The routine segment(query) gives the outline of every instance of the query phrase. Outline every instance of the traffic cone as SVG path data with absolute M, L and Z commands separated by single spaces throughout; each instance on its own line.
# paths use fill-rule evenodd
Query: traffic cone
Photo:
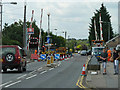
M 84 63 L 83 67 L 81 76 L 86 76 L 85 71 L 85 65 Z
M 65 59 L 67 59 L 67 55 L 65 55 Z
M 38 59 L 38 62 L 40 62 L 40 59 Z
M 64 59 L 64 54 L 63 56 L 63 61 Z
M 60 56 L 60 61 L 62 61 L 62 56 Z

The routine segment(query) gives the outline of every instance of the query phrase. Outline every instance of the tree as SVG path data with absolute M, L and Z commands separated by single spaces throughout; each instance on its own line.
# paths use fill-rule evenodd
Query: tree
M 101 20 L 103 21 L 102 24 L 103 38 L 103 39 L 106 43 L 108 40 L 108 34 L 110 30 L 110 39 L 114 38 L 113 37 L 113 30 L 111 24 L 111 17 L 105 6 L 104 6 L 102 2 L 100 9 L 99 10 L 95 10 L 97 11 L 95 12 L 93 17 L 91 18 L 91 22 L 89 26 L 89 38 L 88 36 L 89 40 L 90 45 L 91 44 L 91 40 L 95 40 L 95 33 L 94 22 L 94 18 L 96 23 L 96 28 L 99 40 L 100 38 L 101 40 L 100 35 L 100 23 L 99 18 L 100 18 L 99 14 L 101 13 Z
M 14 22 L 13 24 L 9 25 L 6 23 L 5 22 L 4 28 L 2 32 L 2 44 L 5 45 L 18 45 L 22 47 L 23 43 L 23 23 L 20 19 L 18 22 Z M 50 34 L 53 45 L 54 44 L 56 43 L 57 47 L 61 47 L 59 46 L 64 47 L 65 45 L 65 39 L 63 37 L 54 35 L 51 33 Z M 40 30 L 36 24 L 36 21 L 33 21 L 32 26 L 34 29 L 34 34 L 31 35 L 31 37 L 39 37 L 39 30 Z M 47 40 L 47 37 L 48 33 L 46 32 L 44 32 L 43 28 L 41 34 L 42 39 L 41 41 L 41 45 L 42 47 Z M 30 22 L 28 20 L 27 22 L 26 25 L 27 23 L 27 28 L 31 27 L 30 26 Z

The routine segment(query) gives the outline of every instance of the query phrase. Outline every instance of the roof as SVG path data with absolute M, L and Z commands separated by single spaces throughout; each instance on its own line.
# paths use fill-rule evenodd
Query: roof
M 120 37 L 120 35 L 117 35 L 117 36 L 113 38 L 106 42 L 106 44 L 107 44 L 112 41 L 119 37 Z
M 2 47 L 19 47 L 17 48 L 22 49 L 20 46 L 16 45 L 0 45 L 0 49 Z

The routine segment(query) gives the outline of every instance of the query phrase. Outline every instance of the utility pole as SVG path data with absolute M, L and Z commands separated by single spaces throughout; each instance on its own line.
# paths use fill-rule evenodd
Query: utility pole
M 40 55 L 41 47 L 41 43 L 42 45 L 41 41 L 42 43 L 41 31 L 42 33 L 42 19 L 43 13 L 43 9 L 41 9 L 41 15 L 40 26 L 39 37 L 38 50 L 38 55 Z
M 47 39 L 48 45 L 48 54 L 50 54 L 50 14 L 46 14 L 48 15 L 48 34 L 47 38 L 49 39 Z
M 24 19 L 23 32 L 23 47 L 25 51 L 26 55 L 27 53 L 27 36 L 26 23 L 26 1 L 24 4 Z

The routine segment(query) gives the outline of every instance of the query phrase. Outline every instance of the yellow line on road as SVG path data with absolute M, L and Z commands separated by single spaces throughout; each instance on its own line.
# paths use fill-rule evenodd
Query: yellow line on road
M 76 84 L 76 86 L 79 86 L 80 88 L 87 88 L 87 87 L 83 86 L 82 82 L 83 83 L 83 78 L 84 78 L 84 76 L 81 76 L 81 78 L 79 77 L 79 78 Z M 86 63 L 85 70 L 87 69 L 88 63 L 89 62 L 89 58 Z M 80 83 L 78 84 L 78 83 Z M 79 84 L 81 84 L 79 85 Z

